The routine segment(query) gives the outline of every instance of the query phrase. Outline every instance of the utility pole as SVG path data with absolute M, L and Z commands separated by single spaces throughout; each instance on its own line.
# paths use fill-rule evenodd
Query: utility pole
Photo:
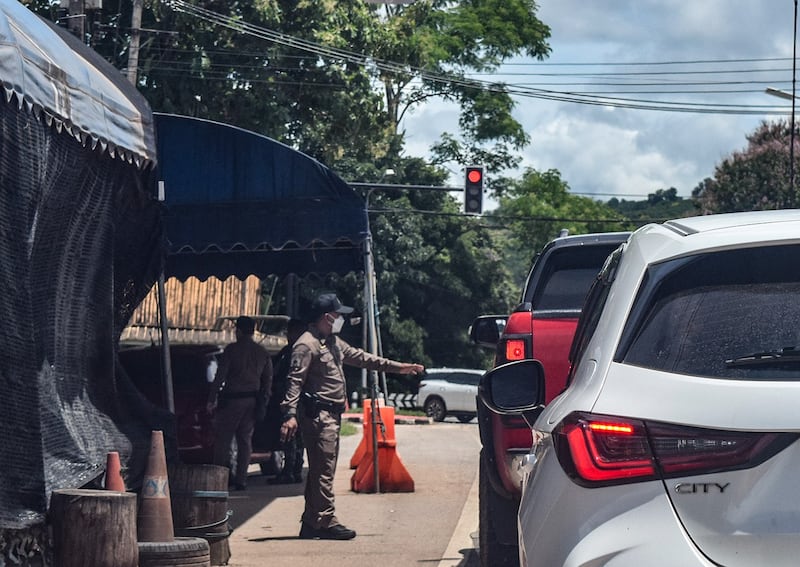
M 84 0 L 69 0 L 68 5 L 68 9 L 69 15 L 67 19 L 67 28 L 84 43 L 85 39 L 85 11 Z
M 137 84 L 138 60 L 139 55 L 140 37 L 141 24 L 143 4 L 143 0 L 133 0 L 133 5 L 131 31 L 131 36 L 129 50 L 127 73 L 127 77 L 130 82 L 135 85 Z

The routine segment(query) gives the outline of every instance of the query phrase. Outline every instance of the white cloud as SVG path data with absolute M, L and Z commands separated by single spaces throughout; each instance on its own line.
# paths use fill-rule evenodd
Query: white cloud
M 640 131 L 618 127 L 595 121 L 589 122 L 564 116 L 533 132 L 534 142 L 525 155 L 525 162 L 538 170 L 557 169 L 575 193 L 586 193 L 605 194 L 599 198 L 606 199 L 613 195 L 641 195 L 672 186 L 675 179 L 693 179 L 696 174 L 693 165 L 689 161 L 671 162 L 655 149 L 645 147 L 651 144 L 643 139 Z
M 747 145 L 745 137 L 763 120 L 775 120 L 766 112 L 766 107 L 788 109 L 789 103 L 764 94 L 765 85 L 791 91 L 792 61 L 772 59 L 792 57 L 794 8 L 791 2 L 765 4 L 757 0 L 540 0 L 538 16 L 551 28 L 551 56 L 542 64 L 514 67 L 514 71 L 524 70 L 528 75 L 503 77 L 508 83 L 535 83 L 538 87 L 561 91 L 618 90 L 614 97 L 642 100 L 727 105 L 744 104 L 765 106 L 752 115 L 673 112 L 601 107 L 520 97 L 515 113 L 533 140 L 523 154 L 524 166 L 559 170 L 574 192 L 604 194 L 646 194 L 661 188 L 675 187 L 681 196 L 688 196 L 698 183 L 712 175 L 717 162 Z M 409 154 L 425 155 L 429 146 L 443 131 L 457 132 L 457 109 L 440 102 L 432 102 L 405 119 Z M 644 68 L 629 63 L 660 63 L 650 68 L 652 76 L 599 74 L 641 72 Z M 717 91 L 704 93 L 670 92 L 670 82 L 698 83 L 673 89 L 679 91 Z M 657 73 L 670 70 L 703 71 L 679 76 Z M 640 89 L 641 93 L 627 83 L 653 83 Z M 728 63 L 704 64 L 685 62 L 722 60 Z M 544 83 L 583 83 L 568 86 L 544 85 Z M 666 65 L 670 62 L 684 62 L 680 65 Z

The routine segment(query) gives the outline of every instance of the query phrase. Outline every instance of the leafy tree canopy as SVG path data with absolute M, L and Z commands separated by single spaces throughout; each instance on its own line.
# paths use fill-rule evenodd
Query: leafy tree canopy
M 798 199 L 796 193 L 792 191 L 790 177 L 790 150 L 791 128 L 787 121 L 782 120 L 775 122 L 764 122 L 751 134 L 747 138 L 748 146 L 743 150 L 735 152 L 716 166 L 713 178 L 707 178 L 694 189 L 692 194 L 697 201 L 703 213 L 716 213 L 786 208 L 796 206 Z M 797 160 L 798 140 L 795 139 L 795 160 Z
M 612 198 L 607 203 L 610 208 L 628 219 L 642 221 L 659 221 L 693 215 L 697 214 L 697 205 L 693 199 L 685 199 L 677 195 L 677 190 L 672 187 L 668 189 L 659 189 L 654 193 L 650 193 L 645 201 L 630 201 L 623 199 Z
M 490 217 L 506 228 L 505 250 L 507 257 L 515 259 L 512 271 L 514 279 L 520 286 L 530 267 L 531 260 L 547 242 L 564 231 L 569 234 L 579 234 L 625 230 L 629 228 L 615 211 L 607 205 L 589 198 L 570 194 L 568 185 L 561 177 L 557 170 L 539 171 L 529 168 L 518 181 L 505 180 L 506 194 L 500 197 L 500 204 Z
M 244 0 L 233 2 L 218 0 L 145 0 L 138 68 L 138 85 L 156 111 L 186 114 L 239 126 L 282 141 L 336 168 L 339 161 L 368 161 L 385 156 L 397 157 L 402 150 L 400 125 L 405 112 L 434 97 L 460 105 L 459 133 L 445 133 L 435 147 L 438 163 L 482 163 L 495 172 L 517 164 L 515 152 L 528 143 L 527 135 L 512 114 L 514 103 L 504 84 L 489 84 L 470 78 L 473 73 L 491 71 L 512 57 L 525 55 L 543 59 L 549 52 L 549 28 L 536 18 L 537 6 L 533 0 L 474 0 L 464 1 L 418 0 L 410 4 L 381 6 L 360 0 L 316 1 L 276 0 Z M 119 68 L 127 67 L 130 43 L 131 1 L 105 0 L 100 21 L 91 23 L 88 41 Z M 43 0 L 35 0 L 41 10 L 53 12 Z

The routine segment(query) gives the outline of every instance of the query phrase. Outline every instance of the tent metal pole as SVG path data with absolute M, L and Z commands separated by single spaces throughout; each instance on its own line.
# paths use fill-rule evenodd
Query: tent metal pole
M 172 375 L 171 362 L 170 343 L 168 333 L 168 321 L 166 309 L 166 299 L 164 270 L 162 268 L 157 281 L 157 290 L 160 328 L 162 341 L 162 347 L 161 351 L 162 361 L 162 366 L 165 384 L 165 394 L 168 410 L 173 414 L 175 413 L 174 394 Z M 163 203 L 165 198 L 165 193 L 164 180 L 158 181 L 158 200 Z
M 372 236 L 369 224 L 368 205 L 370 193 L 368 193 L 365 202 L 365 213 L 367 217 L 367 236 L 365 244 L 365 287 L 366 319 L 365 323 L 368 328 L 368 339 L 367 346 L 370 353 L 376 354 L 376 329 L 375 306 L 374 265 L 372 255 Z M 376 371 L 370 371 L 371 381 L 370 401 L 371 405 L 371 416 L 370 423 L 372 438 L 372 447 L 375 493 L 380 493 L 380 480 L 377 437 L 378 429 L 378 421 L 380 417 L 380 410 L 378 402 L 378 383 Z
M 168 333 L 168 323 L 166 313 L 166 300 L 164 274 L 162 270 L 159 276 L 157 283 L 157 290 L 159 301 L 160 322 L 162 339 L 162 347 L 161 351 L 162 359 L 162 366 L 165 378 L 165 391 L 167 406 L 171 413 L 175 414 L 174 392 L 172 378 L 170 349 L 170 345 Z
M 369 248 L 365 247 L 364 263 L 364 279 L 362 319 L 362 345 L 365 350 L 369 351 L 369 327 L 370 291 L 369 261 L 368 257 L 370 253 Z M 368 388 L 368 370 L 365 368 L 361 368 L 361 394 L 363 398 L 369 397 Z

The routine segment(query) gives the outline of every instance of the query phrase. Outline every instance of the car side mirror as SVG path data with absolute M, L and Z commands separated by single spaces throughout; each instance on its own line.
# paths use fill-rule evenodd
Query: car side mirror
M 504 315 L 485 315 L 475 319 L 470 327 L 469 333 L 470 341 L 483 347 L 488 348 L 495 348 L 505 328 L 508 317 Z
M 520 414 L 534 409 L 544 404 L 545 396 L 545 389 L 544 370 L 540 361 L 531 359 L 525 359 L 508 363 L 497 367 L 484 374 L 480 380 L 478 392 L 480 398 L 489 409 L 500 414 Z

